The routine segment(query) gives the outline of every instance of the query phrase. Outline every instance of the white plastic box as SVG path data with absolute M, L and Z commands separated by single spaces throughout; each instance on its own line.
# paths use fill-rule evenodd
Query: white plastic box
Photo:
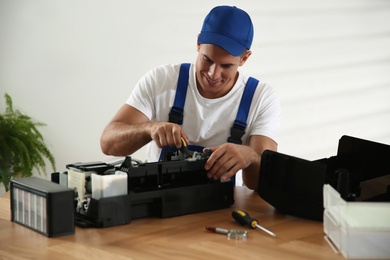
M 325 238 L 333 249 L 337 252 L 342 254 L 347 259 L 390 259 L 390 203 L 386 202 L 347 202 L 341 198 L 340 194 L 327 183 L 324 187 L 324 226 Z

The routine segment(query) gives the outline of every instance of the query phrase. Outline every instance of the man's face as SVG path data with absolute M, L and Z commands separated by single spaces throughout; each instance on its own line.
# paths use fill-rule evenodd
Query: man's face
M 210 44 L 198 44 L 198 55 L 196 63 L 196 70 L 197 86 L 198 90 L 203 97 L 212 99 L 221 97 L 227 94 L 231 90 L 235 83 L 238 75 L 237 71 L 239 66 L 243 65 L 251 54 L 248 50 L 244 55 L 238 56 L 233 56 L 222 48 L 218 46 Z

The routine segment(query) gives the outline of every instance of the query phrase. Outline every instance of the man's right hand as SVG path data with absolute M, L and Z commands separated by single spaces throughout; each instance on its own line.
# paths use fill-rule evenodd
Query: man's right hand
M 151 122 L 151 126 L 150 135 L 152 140 L 155 141 L 156 145 L 160 148 L 169 146 L 172 147 L 180 148 L 182 144 L 181 141 L 181 137 L 183 137 L 188 144 L 188 138 L 184 131 L 183 130 L 180 125 L 174 123 L 164 122 Z
M 142 113 L 138 110 L 126 104 L 124 104 L 105 128 L 102 134 L 100 142 L 103 153 L 115 156 L 123 156 L 131 154 L 153 140 L 159 148 L 168 146 L 180 148 L 181 146 L 181 137 L 183 137 L 188 144 L 188 137 L 179 125 L 177 124 L 166 122 L 155 122 L 151 121 Z

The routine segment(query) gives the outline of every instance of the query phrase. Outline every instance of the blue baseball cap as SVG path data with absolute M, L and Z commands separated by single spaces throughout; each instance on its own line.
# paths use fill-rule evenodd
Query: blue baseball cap
M 203 44 L 214 44 L 224 49 L 232 55 L 237 56 L 241 55 L 246 49 L 250 49 L 252 43 L 254 32 L 252 21 L 246 12 L 234 6 L 217 6 L 212 9 L 205 19 L 202 28 L 201 32 L 198 38 L 198 43 Z

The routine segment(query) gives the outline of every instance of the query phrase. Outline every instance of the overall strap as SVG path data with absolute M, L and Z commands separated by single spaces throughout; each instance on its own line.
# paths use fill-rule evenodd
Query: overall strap
M 253 96 L 259 82 L 257 79 L 250 77 L 247 82 L 241 99 L 237 114 L 236 119 L 231 129 L 231 135 L 227 141 L 231 143 L 242 144 L 242 137 L 245 133 L 245 129 L 247 125 L 247 119 L 249 112 Z
M 182 125 L 183 121 L 183 115 L 184 107 L 187 91 L 188 86 L 189 76 L 190 63 L 183 63 L 180 68 L 178 81 L 176 93 L 174 103 L 169 114 L 169 122 L 174 123 L 181 125 Z

